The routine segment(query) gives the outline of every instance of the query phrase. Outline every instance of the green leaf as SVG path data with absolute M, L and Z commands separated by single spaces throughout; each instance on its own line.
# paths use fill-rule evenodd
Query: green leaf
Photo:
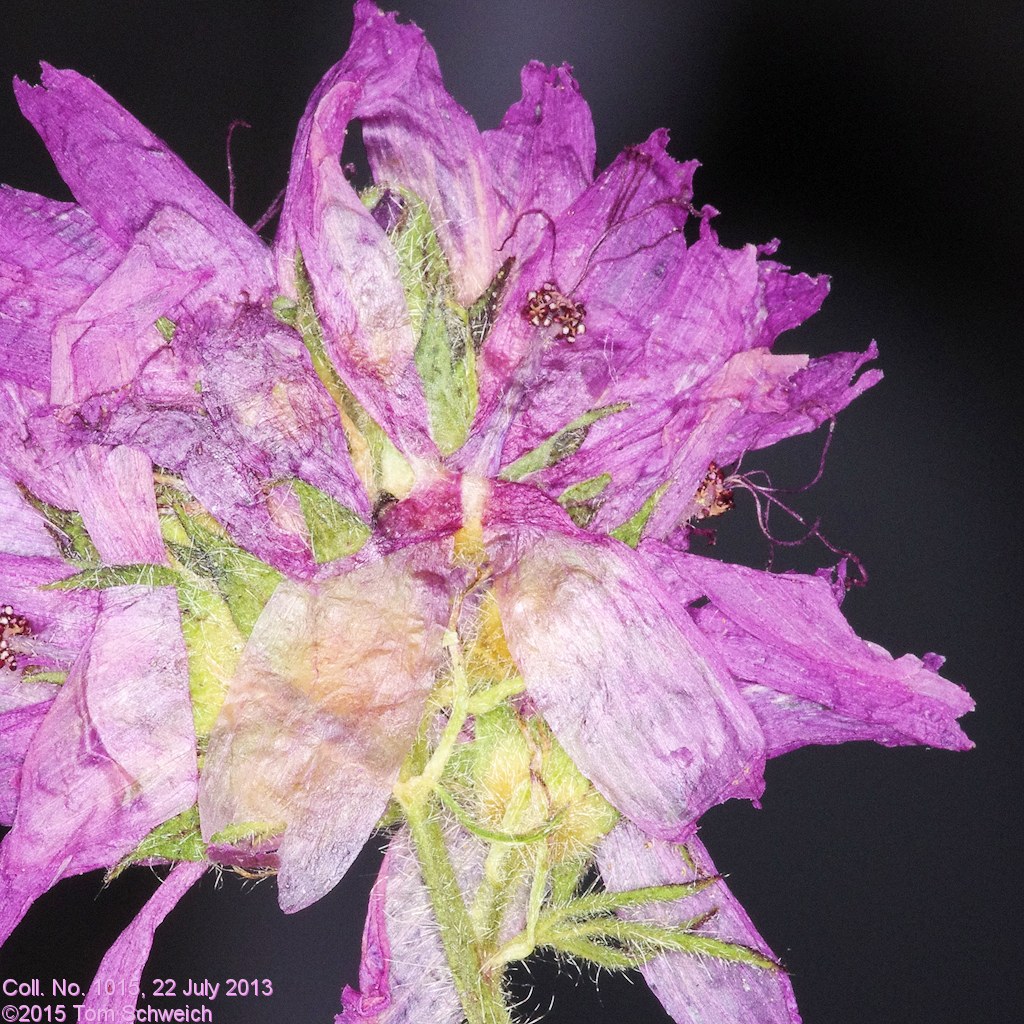
M 610 535 L 635 549 L 642 538 L 644 530 L 659 501 L 670 485 L 667 481 L 650 495 L 638 511 L 628 520 L 610 532 Z
M 302 512 L 309 530 L 310 540 L 315 561 L 322 564 L 350 555 L 361 548 L 370 535 L 370 528 L 354 511 L 341 504 L 332 497 L 307 482 L 297 478 L 289 481 L 299 500 Z
M 622 402 L 591 410 L 577 418 L 536 447 L 505 468 L 500 474 L 501 480 L 516 481 L 530 474 L 549 467 L 578 451 L 585 441 L 591 425 L 608 416 L 629 408 L 630 403 Z

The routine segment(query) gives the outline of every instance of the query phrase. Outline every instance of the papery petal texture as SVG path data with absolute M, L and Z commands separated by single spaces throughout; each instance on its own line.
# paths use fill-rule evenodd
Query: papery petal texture
M 344 175 L 338 160 L 349 121 L 354 117 L 361 93 L 358 83 L 342 79 L 337 68 L 316 89 L 300 124 L 292 159 L 292 169 L 276 245 L 279 275 L 295 295 L 296 261 L 299 253 L 308 272 L 324 333 L 325 347 L 334 365 L 355 395 L 396 441 L 408 452 L 431 451 L 424 397 L 413 359 L 416 344 L 400 279 L 397 258 L 387 238 Z
M 384 810 L 401 765 L 411 745 L 441 658 L 440 636 L 449 611 L 446 585 L 433 568 L 442 562 L 436 545 L 423 545 L 318 584 L 282 583 L 266 606 L 249 639 L 210 740 L 200 795 L 200 812 L 205 839 L 234 824 L 265 823 L 285 832 L 280 844 L 279 902 L 287 913 L 301 909 L 329 891 L 343 875 Z
M 960 750 L 973 746 L 955 720 L 973 709 L 974 703 L 964 689 L 938 676 L 935 655 L 922 660 L 908 654 L 896 660 L 879 646 L 859 638 L 840 612 L 828 582 L 821 577 L 792 574 L 776 575 L 672 550 L 660 545 L 644 544 L 643 551 L 667 581 L 676 578 L 689 593 L 699 593 L 708 600 L 692 612 L 698 626 L 720 652 L 764 730 L 770 757 L 806 745 L 869 739 L 887 745 L 921 744 Z
M 94 220 L 82 209 L 70 203 L 58 202 L 0 185 L 0 377 L 47 394 L 50 380 L 50 334 L 59 318 L 82 303 L 115 268 L 119 254 L 117 248 L 99 229 Z
M 568 65 L 550 69 L 533 60 L 521 70 L 522 99 L 508 109 L 499 128 L 482 133 L 498 203 L 496 238 L 503 256 L 530 254 L 548 228 L 544 217 L 555 217 L 592 183 L 595 168 L 596 142 L 591 114 Z
M 140 448 L 156 464 L 182 474 L 188 488 L 243 546 L 280 570 L 299 576 L 310 576 L 317 567 L 302 520 L 279 513 L 280 491 L 292 478 L 306 481 L 357 514 L 370 517 L 366 493 L 353 470 L 337 411 L 317 381 L 308 354 L 295 334 L 255 307 L 242 307 L 231 321 L 222 322 L 217 310 L 208 310 L 210 317 L 183 323 L 175 334 L 174 351 L 151 363 L 116 409 L 100 416 L 96 425 L 80 429 L 80 437 Z
M 375 181 L 403 183 L 426 202 L 452 269 L 458 297 L 465 305 L 479 297 L 497 270 L 496 210 L 489 163 L 479 131 L 470 116 L 444 89 L 435 53 L 417 26 L 398 24 L 393 13 L 382 13 L 368 0 L 356 0 L 355 25 L 350 49 L 336 69 L 339 78 L 360 83 L 362 94 L 358 110 L 363 126 L 363 139 Z
M 195 738 L 188 688 L 188 670 L 174 590 L 125 587 L 104 592 L 95 629 L 34 737 L 22 765 L 19 798 L 13 827 L 0 846 L 0 942 L 6 939 L 33 900 L 62 877 L 112 865 L 128 853 L 152 829 L 195 803 L 197 774 Z
M 572 760 L 610 802 L 652 835 L 678 839 L 690 833 L 700 813 L 732 796 L 756 798 L 762 790 L 763 742 L 760 730 L 730 678 L 692 624 L 673 614 L 671 599 L 636 554 L 614 540 L 495 526 L 493 508 L 489 546 L 500 565 L 514 548 L 508 567 L 497 575 L 494 590 L 512 656 L 523 675 L 528 692 Z M 504 489 L 506 507 L 530 491 L 510 486 Z
M 673 953 L 656 957 L 640 969 L 649 986 L 676 1024 L 801 1024 L 789 977 L 782 969 L 772 970 L 705 957 Z M 624 821 L 603 841 L 596 858 L 607 890 L 618 891 L 640 887 L 686 883 L 717 874 L 704 846 L 693 836 L 683 847 L 652 839 Z M 653 906 L 634 915 L 676 926 L 714 910 L 713 916 L 695 932 L 742 945 L 774 960 L 774 956 L 724 882 L 720 880 L 702 892 L 676 903 Z
M 199 879 L 208 867 L 206 863 L 181 862 L 174 867 L 132 922 L 122 933 L 104 956 L 92 985 L 83 999 L 80 1012 L 86 1019 L 107 1020 L 134 1020 L 141 987 L 142 974 L 151 950 L 155 932 L 167 915 Z
M 433 920 L 429 894 L 422 882 L 419 868 L 408 832 L 403 829 L 392 836 L 378 877 L 371 892 L 364 932 L 358 991 L 346 986 L 342 996 L 343 1011 L 335 1017 L 335 1024 L 453 1024 L 462 1019 L 462 1011 L 436 925 Z
M 34 87 L 16 79 L 15 93 L 22 110 L 41 135 L 57 167 L 83 209 L 89 213 L 115 245 L 126 251 L 161 209 L 176 208 L 213 231 L 228 244 L 241 262 L 256 268 L 268 268 L 267 253 L 261 242 L 181 160 L 92 81 L 74 72 L 42 65 L 41 85 Z

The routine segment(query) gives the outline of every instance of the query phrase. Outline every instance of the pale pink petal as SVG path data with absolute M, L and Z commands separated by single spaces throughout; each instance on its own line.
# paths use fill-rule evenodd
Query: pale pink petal
M 63 877 L 115 864 L 155 827 L 195 803 L 197 772 L 195 739 L 188 685 L 188 666 L 174 590 L 127 587 L 105 591 L 95 630 L 33 738 L 22 765 L 19 798 L 13 826 L 0 847 L 0 943 L 6 939 L 33 900 Z
M 636 553 L 614 540 L 521 525 L 537 503 L 533 489 L 506 484 L 491 501 L 485 536 L 498 570 L 494 588 L 510 650 L 532 698 L 570 757 L 610 802 L 649 833 L 671 839 L 688 835 L 704 810 L 731 797 L 757 797 L 762 790 L 763 740 L 758 725 L 711 648 Z
M 640 969 L 648 985 L 677 1024 L 801 1024 L 789 977 L 783 970 L 762 969 L 718 959 L 674 953 L 657 957 Z M 607 890 L 618 891 L 642 887 L 685 883 L 717 874 L 704 846 L 693 836 L 683 848 L 651 838 L 624 821 L 605 839 L 598 851 L 597 862 Z M 630 915 L 675 926 L 714 910 L 714 916 L 696 930 L 700 934 L 746 946 L 774 960 L 774 956 L 724 882 L 720 880 L 702 892 L 672 904 L 655 905 Z
M 358 991 L 346 986 L 342 995 L 343 1011 L 335 1017 L 335 1024 L 458 1024 L 463 1015 L 433 915 L 429 894 L 422 883 L 419 866 L 407 831 L 403 829 L 391 838 L 380 872 L 371 892 L 364 932 Z
M 436 569 L 444 563 L 445 546 L 431 543 L 396 554 L 322 583 L 283 582 L 267 604 L 248 641 L 210 740 L 200 793 L 200 814 L 206 839 L 233 823 L 260 822 L 284 829 L 280 845 L 279 903 L 286 912 L 297 911 L 324 895 L 337 883 L 362 847 L 386 805 L 399 768 L 409 750 L 441 657 L 441 634 L 448 617 L 447 585 Z
M 151 950 L 155 931 L 167 915 L 202 875 L 209 865 L 203 862 L 183 862 L 176 865 L 132 921 L 106 953 L 97 972 L 95 980 L 82 1001 L 80 1011 L 83 1020 L 115 1021 L 134 1020 L 141 986 L 142 974 Z
M 66 470 L 75 505 L 81 512 L 84 524 L 103 561 L 108 565 L 141 563 L 167 564 L 167 554 L 160 531 L 155 499 L 152 463 L 140 451 L 124 446 L 109 449 L 92 445 L 77 449 L 72 455 Z

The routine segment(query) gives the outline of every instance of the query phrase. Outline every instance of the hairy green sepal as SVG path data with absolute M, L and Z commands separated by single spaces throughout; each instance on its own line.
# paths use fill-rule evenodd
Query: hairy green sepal
M 154 828 L 139 844 L 136 848 L 107 873 L 106 882 L 111 881 L 133 864 L 150 861 L 202 861 L 206 859 L 206 846 L 201 835 L 198 807 L 194 806 Z
M 315 562 L 321 564 L 353 554 L 363 546 L 370 534 L 370 528 L 356 513 L 316 487 L 300 479 L 292 479 L 290 483 L 296 494 L 310 534 L 310 540 Z
M 517 481 L 530 474 L 555 465 L 561 460 L 574 454 L 582 447 L 592 425 L 599 420 L 629 408 L 630 403 L 622 402 L 590 410 L 572 421 L 529 452 L 525 454 L 504 469 L 499 476 L 502 480 Z
M 477 407 L 476 348 L 469 313 L 455 298 L 455 290 L 448 262 L 435 232 L 427 205 L 408 189 L 372 187 L 361 195 L 364 204 L 372 208 L 383 199 L 390 201 L 399 195 L 404 211 L 389 232 L 388 237 L 396 254 L 411 325 L 417 341 L 414 358 L 424 388 L 432 437 L 443 455 L 451 454 L 465 443 Z M 472 323 L 479 336 L 482 326 L 479 317 Z
M 646 526 L 658 503 L 670 485 L 665 483 L 652 493 L 635 514 L 617 528 L 611 531 L 610 535 L 635 549 L 641 540 Z

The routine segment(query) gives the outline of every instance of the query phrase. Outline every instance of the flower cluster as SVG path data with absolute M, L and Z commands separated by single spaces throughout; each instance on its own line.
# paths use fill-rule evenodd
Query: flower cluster
M 501 1021 L 506 966 L 544 947 L 612 969 L 639 968 L 676 1021 L 799 1021 L 788 979 L 720 878 L 694 832 L 706 809 L 731 797 L 759 798 L 766 759 L 804 745 L 859 739 L 963 749 L 971 745 L 957 725 L 971 698 L 938 675 L 938 656 L 894 658 L 853 634 L 827 577 L 760 572 L 689 551 L 690 525 L 733 507 L 729 468 L 746 453 L 822 426 L 878 378 L 873 349 L 818 358 L 772 354 L 773 340 L 817 310 L 828 284 L 775 263 L 771 246 L 725 249 L 692 197 L 693 164 L 670 158 L 664 131 L 627 150 L 596 177 L 593 121 L 568 68 L 525 67 L 522 96 L 495 130 L 482 132 L 444 90 L 435 57 L 419 30 L 358 0 L 350 51 L 318 84 L 300 124 L 273 246 L 240 221 L 180 160 L 91 81 L 44 65 L 40 86 L 15 83 L 18 98 L 76 199 L 69 204 L 3 187 L 0 196 L 0 625 L 0 821 L 12 826 L 0 846 L 0 943 L 41 893 L 72 873 L 171 862 L 170 875 L 105 958 L 104 973 L 139 978 L 158 923 L 211 864 L 276 875 L 281 908 L 297 912 L 332 889 L 376 827 L 389 829 L 388 851 L 369 908 L 359 992 L 346 988 L 340 1021 Z M 338 159 L 351 122 L 359 120 L 375 184 L 356 192 Z M 121 993 L 90 992 L 89 1009 L 111 1009 Z

